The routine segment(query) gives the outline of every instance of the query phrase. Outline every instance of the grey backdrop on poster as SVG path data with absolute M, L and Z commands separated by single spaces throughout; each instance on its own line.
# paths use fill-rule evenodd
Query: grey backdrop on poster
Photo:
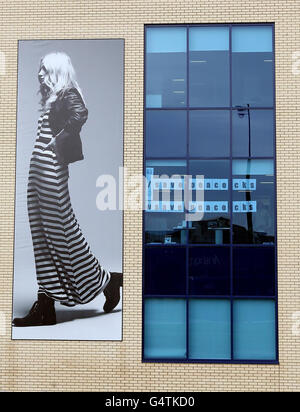
M 101 189 L 96 187 L 97 178 L 102 174 L 114 175 L 119 189 L 119 168 L 123 166 L 123 76 L 124 40 L 27 40 L 19 41 L 18 60 L 17 142 L 16 187 L 14 271 L 14 316 L 25 316 L 36 297 L 37 289 L 32 242 L 27 212 L 27 184 L 30 159 L 36 137 L 38 119 L 40 114 L 38 71 L 41 58 L 51 52 L 61 51 L 69 55 L 75 69 L 79 85 L 82 90 L 89 116 L 81 131 L 81 137 L 83 145 L 84 160 L 69 165 L 69 186 L 71 201 L 75 214 L 84 235 L 92 251 L 102 265 L 110 271 L 122 272 L 123 210 L 101 211 L 96 208 L 96 197 Z M 34 328 L 13 328 L 13 339 L 60 339 L 93 340 L 102 339 L 117 340 L 122 338 L 122 315 L 120 310 L 108 315 L 102 314 L 103 294 L 89 304 L 66 309 L 57 303 L 57 313 L 60 324 L 54 327 Z

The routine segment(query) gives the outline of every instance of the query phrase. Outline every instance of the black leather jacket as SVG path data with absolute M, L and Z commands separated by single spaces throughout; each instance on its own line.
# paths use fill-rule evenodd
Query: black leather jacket
M 69 88 L 64 91 L 59 93 L 56 100 L 52 105 L 49 112 L 49 124 L 55 140 L 54 149 L 59 164 L 64 165 L 83 159 L 82 146 L 80 135 L 81 128 L 88 118 L 88 111 L 77 88 Z

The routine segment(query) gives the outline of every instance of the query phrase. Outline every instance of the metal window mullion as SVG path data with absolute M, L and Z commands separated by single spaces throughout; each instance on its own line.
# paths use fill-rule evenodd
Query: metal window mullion
M 274 176 L 275 180 L 274 193 L 274 228 L 275 232 L 274 234 L 275 256 L 275 318 L 275 331 L 276 335 L 275 339 L 276 343 L 276 360 L 279 361 L 279 336 L 278 313 L 278 268 L 277 235 L 277 166 L 276 168 L 277 162 L 276 139 L 276 83 L 275 56 L 275 27 L 273 23 L 272 28 L 273 56 L 273 126 L 273 146 L 274 168 Z
M 196 107 L 198 106 L 194 106 L 189 108 L 190 111 L 216 111 L 229 110 L 231 109 L 236 111 L 241 109 L 245 109 L 249 108 L 244 106 L 240 107 L 232 107 L 228 106 L 221 107 L 207 106 L 203 106 Z M 149 111 L 163 111 L 161 110 L 168 111 L 176 111 L 185 110 L 181 107 L 161 107 L 163 108 L 155 107 L 150 107 L 146 109 Z M 273 110 L 274 106 L 250 106 L 250 110 Z
M 233 198 L 232 183 L 233 179 L 232 168 L 233 170 L 232 163 L 233 165 L 232 156 L 233 151 L 232 144 L 232 118 L 233 112 L 232 107 L 233 103 L 232 72 L 232 24 L 229 27 L 229 76 L 230 98 L 230 178 L 229 193 L 230 215 L 230 297 L 230 324 L 231 346 L 231 360 L 235 359 L 234 358 L 234 326 L 233 308 L 234 304 L 233 295 L 233 211 L 232 204 Z
M 230 217 L 231 221 L 230 240 L 230 244 L 221 246 L 230 247 L 230 280 L 231 284 L 230 288 L 231 316 L 231 361 L 219 361 L 222 363 L 248 363 L 261 364 L 259 363 L 273 364 L 278 363 L 273 361 L 255 361 L 253 360 L 235 361 L 233 356 L 234 352 L 233 307 L 234 300 L 233 289 L 233 249 L 238 246 L 247 247 L 275 247 L 275 257 L 276 261 L 275 270 L 275 287 L 276 297 L 249 297 L 251 296 L 240 297 L 236 296 L 236 298 L 253 299 L 275 299 L 276 305 L 276 358 L 278 361 L 278 298 L 277 245 L 277 196 L 276 151 L 276 128 L 275 77 L 275 39 L 274 24 L 272 24 L 273 30 L 273 69 L 274 107 L 251 107 L 251 110 L 274 110 L 274 131 L 273 140 L 274 150 L 273 157 L 269 158 L 274 160 L 275 190 L 274 202 L 275 214 L 275 240 L 274 245 L 261 245 L 233 244 L 233 216 L 232 203 L 233 195 L 232 186 L 233 172 L 232 165 L 233 161 L 232 150 L 232 117 L 233 111 L 237 109 L 232 107 L 232 96 L 233 92 L 232 87 L 232 28 L 238 24 L 229 24 L 225 27 L 229 27 L 230 43 L 229 57 L 230 61 L 230 108 L 214 108 L 210 107 L 202 108 L 189 108 L 189 28 L 197 26 L 201 27 L 205 25 L 183 25 L 187 30 L 187 103 L 186 107 L 187 117 L 187 151 L 186 155 L 187 167 L 187 174 L 189 174 L 191 156 L 189 152 L 189 115 L 191 110 L 230 110 L 230 174 L 230 191 L 229 195 L 230 201 Z M 186 253 L 186 290 L 187 320 L 186 324 L 187 332 L 187 360 L 172 360 L 162 359 L 163 362 L 173 361 L 176 362 L 193 362 L 193 360 L 188 359 L 188 353 L 189 315 L 188 311 L 189 299 L 189 247 L 194 246 L 204 246 L 203 244 L 190 244 L 189 239 L 189 234 L 187 234 Z M 143 167 L 145 172 L 146 145 L 145 132 L 146 114 L 147 110 L 146 106 L 146 41 L 144 41 L 144 142 Z M 143 336 L 142 338 L 144 351 L 144 297 L 148 295 L 144 295 L 145 267 L 144 257 L 145 249 L 145 212 L 143 209 L 143 275 L 142 279 L 143 287 L 142 293 L 143 297 L 143 323 L 142 328 Z M 148 110 L 182 110 L 182 108 L 149 108 Z M 209 363 L 219 363 L 211 359 L 209 360 L 194 360 L 194 362 Z M 272 25 L 270 24 L 260 23 L 262 24 L 248 24 L 252 27 L 256 25 Z M 146 40 L 146 24 L 144 27 L 144 40 Z M 210 23 L 205 26 L 212 26 Z M 245 23 L 241 25 L 247 26 Z M 170 25 L 165 26 L 170 28 Z M 266 158 L 265 156 L 260 158 Z
M 144 360 L 144 338 L 145 326 L 144 328 L 145 320 L 145 216 L 144 203 L 143 201 L 142 220 L 142 232 L 143 230 L 142 239 L 142 298 L 142 355 L 142 360 Z M 144 115 L 143 122 L 143 172 L 145 177 L 145 170 L 146 162 L 145 164 L 146 150 L 146 138 L 145 134 L 146 126 L 146 36 L 147 28 L 145 24 L 144 26 L 144 73 L 143 96 L 143 117 Z M 145 199 L 145 189 L 142 197 Z
M 186 28 L 187 32 L 186 34 L 187 36 L 187 49 L 186 56 L 187 60 L 186 71 L 187 69 L 186 76 L 186 80 L 187 78 L 186 85 L 186 105 L 187 109 L 186 110 L 187 122 L 186 139 L 187 143 L 186 148 L 186 167 L 187 175 L 189 175 L 190 166 L 189 161 L 189 155 L 190 157 L 189 148 L 189 106 L 190 108 L 189 101 L 189 27 L 188 24 Z M 187 230 L 186 241 L 186 348 L 187 360 L 189 360 L 189 303 L 190 305 L 189 296 L 189 230 Z

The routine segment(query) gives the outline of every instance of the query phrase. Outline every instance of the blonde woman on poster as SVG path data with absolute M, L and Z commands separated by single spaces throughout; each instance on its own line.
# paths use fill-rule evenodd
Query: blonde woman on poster
M 97 258 L 93 255 L 77 221 L 71 204 L 68 185 L 69 173 L 69 164 L 83 159 L 80 131 L 89 116 L 81 90 L 76 80 L 75 72 L 69 56 L 62 52 L 49 53 L 41 60 L 38 74 L 41 97 L 41 113 L 38 123 L 37 135 L 30 163 L 27 196 L 27 206 L 33 246 L 38 287 L 38 296 L 27 316 L 13 319 L 13 326 L 20 327 L 52 325 L 56 324 L 55 302 L 59 302 L 63 305 L 70 306 L 89 303 L 103 291 L 106 299 L 103 308 L 105 313 L 111 312 L 117 305 L 120 299 L 120 288 L 124 282 L 122 273 L 110 272 L 102 267 Z

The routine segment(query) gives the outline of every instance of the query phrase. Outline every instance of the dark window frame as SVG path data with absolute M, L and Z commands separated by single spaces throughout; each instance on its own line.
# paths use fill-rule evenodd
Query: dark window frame
M 237 296 L 233 295 L 233 248 L 242 247 L 270 247 L 270 245 L 248 244 L 234 244 L 232 237 L 233 236 L 232 207 L 230 207 L 231 228 L 230 233 L 231 240 L 230 244 L 219 245 L 205 244 L 190 244 L 187 242 L 184 246 L 180 244 L 176 245 L 172 245 L 172 247 L 185 247 L 187 256 L 186 261 L 186 271 L 187 291 L 186 295 L 175 296 L 173 295 L 147 295 L 144 293 L 145 283 L 145 249 L 167 247 L 164 245 L 146 245 L 145 240 L 145 210 L 143 210 L 143 233 L 142 266 L 143 273 L 142 282 L 142 300 L 143 304 L 142 317 L 142 362 L 151 363 L 183 363 L 250 364 L 279 364 L 278 319 L 278 276 L 277 253 L 277 188 L 276 184 L 277 180 L 276 170 L 276 101 L 275 86 L 276 82 L 275 73 L 275 23 L 245 23 L 223 24 L 214 23 L 210 24 L 148 24 L 144 25 L 144 126 L 143 170 L 145 175 L 146 160 L 178 159 L 187 160 L 187 174 L 189 174 L 189 160 L 199 160 L 214 159 L 213 157 L 197 157 L 189 156 L 189 110 L 229 110 L 231 114 L 230 117 L 230 157 L 225 157 L 215 158 L 216 159 L 224 159 L 230 160 L 231 169 L 229 183 L 229 187 L 232 188 L 232 163 L 233 159 L 272 159 L 274 162 L 274 177 L 275 181 L 274 190 L 274 230 L 275 266 L 275 295 L 266 297 L 262 296 Z M 232 152 L 232 111 L 237 110 L 232 104 L 232 28 L 238 26 L 248 27 L 263 26 L 267 26 L 272 27 L 273 55 L 273 107 L 252 107 L 251 110 L 261 110 L 272 109 L 274 112 L 273 157 L 264 156 L 260 157 L 245 157 L 241 156 L 233 157 Z M 189 261 L 189 249 L 193 247 L 208 247 L 206 246 L 230 247 L 230 267 L 231 293 L 229 297 L 231 305 L 231 360 L 207 359 L 188 359 L 189 343 L 189 299 L 197 298 L 210 299 L 226 299 L 226 296 L 213 296 L 201 295 L 193 296 L 188 294 L 189 273 L 188 269 Z M 178 108 L 171 107 L 151 108 L 146 108 L 146 34 L 147 28 L 170 28 L 173 27 L 182 27 L 187 28 L 187 106 Z M 229 49 L 230 61 L 230 107 L 189 107 L 189 28 L 192 27 L 229 27 L 230 45 Z M 150 297 L 161 298 L 172 298 L 177 297 L 184 298 L 186 302 L 187 354 L 187 359 L 150 359 L 144 357 L 144 305 L 145 299 Z M 276 358 L 273 360 L 235 360 L 233 357 L 234 348 L 233 313 L 233 304 L 236 299 L 249 299 L 258 300 L 263 299 L 275 301 L 275 332 Z M 155 158 L 146 156 L 146 140 L 145 136 L 146 128 L 146 111 L 153 110 L 187 110 L 187 152 L 185 157 L 168 157 L 164 156 Z M 232 190 L 230 190 L 230 205 L 232 202 Z

